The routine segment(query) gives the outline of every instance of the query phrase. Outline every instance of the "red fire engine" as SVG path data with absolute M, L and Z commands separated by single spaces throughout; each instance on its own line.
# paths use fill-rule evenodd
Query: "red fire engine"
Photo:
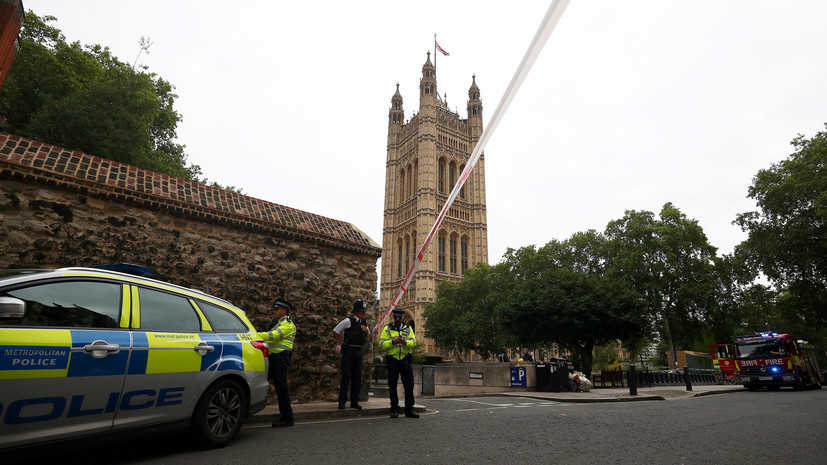
M 723 379 L 725 383 L 734 383 L 737 376 L 740 376 L 736 360 L 734 343 L 720 343 L 711 345 L 711 351 L 713 364 L 713 368 L 720 369 L 723 375 Z
M 805 341 L 797 340 L 790 335 L 771 332 L 764 332 L 749 336 L 736 337 L 734 343 L 711 345 L 713 365 L 723 371 L 724 375 L 738 374 L 746 388 L 754 390 L 764 387 L 768 389 L 778 389 L 783 386 L 791 386 L 797 389 L 811 388 L 820 388 L 825 379 L 817 361 L 814 347 Z

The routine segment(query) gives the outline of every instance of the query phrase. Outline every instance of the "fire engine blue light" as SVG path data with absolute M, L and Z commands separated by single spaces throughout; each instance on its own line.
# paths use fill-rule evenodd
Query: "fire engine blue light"
M 777 373 L 779 370 L 779 368 L 775 366 L 771 368 L 771 371 L 775 373 Z

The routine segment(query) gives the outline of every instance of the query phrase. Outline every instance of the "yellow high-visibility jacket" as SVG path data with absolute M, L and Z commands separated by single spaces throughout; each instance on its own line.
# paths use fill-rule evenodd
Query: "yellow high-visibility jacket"
M 286 350 L 292 351 L 293 349 L 296 327 L 288 315 L 279 319 L 276 325 L 269 332 L 259 332 L 257 336 L 266 342 L 271 353 L 279 353 Z
M 415 334 L 412 328 L 403 322 L 398 330 L 392 323 L 385 326 L 381 334 L 379 342 L 381 349 L 387 351 L 387 354 L 398 360 L 400 360 L 412 352 L 416 342 Z M 400 336 L 406 340 L 403 344 L 394 344 L 393 339 Z

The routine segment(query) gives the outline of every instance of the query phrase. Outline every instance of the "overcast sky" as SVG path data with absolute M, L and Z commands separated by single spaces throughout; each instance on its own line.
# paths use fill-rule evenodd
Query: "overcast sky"
M 827 122 L 827 1 L 794 1 L 573 0 L 485 149 L 490 264 L 499 262 L 506 249 L 567 238 L 577 231 L 600 230 L 627 210 L 659 211 L 667 201 L 700 223 L 719 255 L 728 253 L 747 236 L 731 223 L 737 214 L 755 208 L 746 195 L 754 174 L 791 154 L 790 141 L 799 133 L 811 138 Z M 183 117 L 177 132 L 191 162 L 200 165 L 209 180 L 242 188 L 247 195 L 352 223 L 381 245 L 388 113 L 398 81 L 407 119 L 419 110 L 418 85 L 427 50 L 433 51 L 434 34 L 450 56 L 437 56 L 438 91 L 464 119 L 471 76 L 475 73 L 488 122 L 538 27 L 550 1 L 207 1 L 24 0 L 24 6 L 39 15 L 52 15 L 69 41 L 108 46 L 122 61 L 134 62 L 142 35 L 152 38 L 152 48 L 137 61 L 173 84 L 179 97 L 174 106 Z

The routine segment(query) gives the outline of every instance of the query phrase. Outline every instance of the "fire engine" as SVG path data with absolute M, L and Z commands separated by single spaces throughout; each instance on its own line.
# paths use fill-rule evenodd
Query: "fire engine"
M 734 343 L 722 343 L 710 345 L 713 364 L 713 368 L 721 370 L 724 383 L 735 383 L 740 374 L 738 368 L 735 356 L 735 348 Z
M 740 375 L 743 385 L 750 390 L 756 390 L 765 387 L 772 390 L 785 386 L 790 386 L 796 389 L 813 388 L 820 388 L 825 379 L 817 360 L 814 346 L 802 340 L 797 340 L 790 335 L 773 332 L 763 332 L 752 335 L 736 337 L 733 344 L 716 344 L 711 346 L 714 366 L 722 370 L 725 375 Z

